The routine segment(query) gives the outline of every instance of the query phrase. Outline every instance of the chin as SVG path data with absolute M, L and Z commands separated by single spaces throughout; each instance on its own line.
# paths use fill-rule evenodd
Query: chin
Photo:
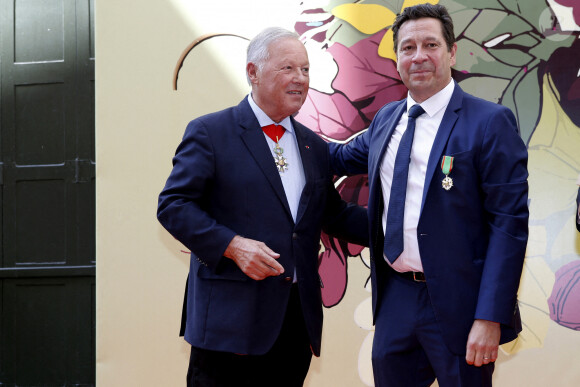
M 294 101 L 287 104 L 288 110 L 290 110 L 293 112 L 297 112 L 302 106 L 304 101 L 296 102 Z

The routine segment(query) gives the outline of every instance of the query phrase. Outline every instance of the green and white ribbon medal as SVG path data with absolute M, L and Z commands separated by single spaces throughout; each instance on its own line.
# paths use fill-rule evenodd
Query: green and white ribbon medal
M 442 186 L 445 190 L 449 191 L 453 186 L 453 182 L 452 178 L 448 177 L 453 167 L 453 161 L 454 157 L 448 156 L 443 156 L 441 164 L 441 168 L 444 175 L 445 173 L 445 177 L 442 181 Z

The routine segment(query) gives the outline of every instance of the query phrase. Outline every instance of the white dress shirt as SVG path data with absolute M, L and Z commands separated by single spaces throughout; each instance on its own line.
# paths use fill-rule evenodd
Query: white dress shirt
M 305 183 L 305 176 L 296 138 L 293 126 L 289 117 L 284 118 L 280 123 L 276 123 L 264 113 L 262 109 L 257 105 L 250 94 L 248 98 L 249 103 L 261 127 L 273 124 L 281 125 L 287 130 L 278 142 L 283 151 L 283 157 L 285 157 L 288 164 L 288 170 L 279 173 L 282 181 L 283 186 L 293 219 L 296 223 L 296 218 L 300 199 Z M 276 143 L 264 133 L 266 139 L 272 153 L 272 162 L 274 165 L 274 150 Z
M 403 226 L 404 230 L 404 250 L 397 260 L 391 265 L 394 269 L 400 272 L 414 271 L 423 272 L 422 264 L 418 245 L 417 230 L 421 207 L 428 160 L 438 129 L 454 90 L 454 83 L 452 79 L 445 88 L 420 104 L 426 112 L 417 118 L 411 153 L 407 186 Z M 408 94 L 407 101 L 407 111 L 403 113 L 392 135 L 380 167 L 381 184 L 384 201 L 384 211 L 382 219 L 383 229 L 385 231 L 395 159 L 399 144 L 407 126 L 409 108 L 417 103 Z

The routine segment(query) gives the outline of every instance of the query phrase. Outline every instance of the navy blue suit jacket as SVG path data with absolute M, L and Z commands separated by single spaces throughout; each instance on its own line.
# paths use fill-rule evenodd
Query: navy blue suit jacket
M 457 84 L 438 130 L 428 161 L 421 209 L 417 232 L 420 253 L 431 301 L 445 341 L 452 352 L 465 355 L 468 334 L 475 318 L 501 322 L 502 332 L 501 343 L 513 340 L 522 327 L 517 303 L 517 292 L 524 259 L 528 235 L 527 176 L 527 149 L 519 135 L 515 118 L 509 109 L 474 97 L 463 92 Z M 383 202 L 380 177 L 380 166 L 392 133 L 406 107 L 406 99 L 388 104 L 379 111 L 367 131 L 345 146 L 330 145 L 331 155 L 336 172 L 340 174 L 369 173 L 369 224 L 371 239 L 371 272 L 374 317 L 381 306 L 381 289 L 392 273 L 383 257 L 384 232 L 382 226 Z M 454 156 L 453 167 L 450 175 L 455 185 L 448 191 L 442 188 L 443 173 L 440 166 L 443 155 Z
M 292 218 L 281 180 L 265 137 L 246 98 L 237 106 L 201 117 L 190 122 L 173 160 L 173 169 L 159 198 L 158 219 L 165 228 L 192 252 L 185 307 L 185 339 L 194 346 L 205 349 L 245 354 L 264 354 L 272 347 L 281 329 L 292 283 L 292 276 L 296 267 L 300 298 L 314 355 L 319 355 L 323 319 L 318 262 L 321 229 L 355 243 L 368 244 L 367 216 L 365 208 L 348 205 L 341 199 L 332 182 L 327 144 L 309 129 L 292 119 L 306 179 L 299 205 L 296 223 Z M 279 261 L 286 271 L 283 275 L 256 281 L 246 276 L 232 260 L 221 256 L 235 235 L 261 241 L 280 255 Z
M 579 187 L 576 202 L 577 200 L 576 218 L 576 227 L 579 232 L 580 232 L 580 189 Z

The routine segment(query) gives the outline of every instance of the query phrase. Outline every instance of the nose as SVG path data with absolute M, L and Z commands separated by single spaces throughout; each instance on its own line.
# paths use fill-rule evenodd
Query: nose
M 413 59 L 413 62 L 423 62 L 428 59 L 427 58 L 426 52 L 422 47 L 418 47 L 416 50 L 414 55 L 412 59 Z
M 299 68 L 298 68 L 294 75 L 294 80 L 293 78 L 294 83 L 300 84 L 304 84 L 307 83 L 309 78 L 307 73 L 305 73 L 303 69 Z

